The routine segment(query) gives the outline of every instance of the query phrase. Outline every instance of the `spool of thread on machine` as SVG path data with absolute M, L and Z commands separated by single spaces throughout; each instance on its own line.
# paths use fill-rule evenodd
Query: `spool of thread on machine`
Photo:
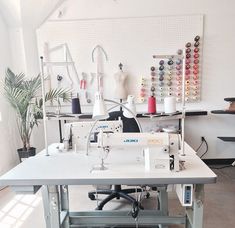
M 81 114 L 81 109 L 80 102 L 79 98 L 73 98 L 72 101 L 72 113 L 75 114 Z
M 166 97 L 164 100 L 164 112 L 168 114 L 173 113 L 177 112 L 176 111 L 176 98 L 174 97 Z
M 150 96 L 148 99 L 148 113 L 151 114 L 155 114 L 156 112 L 156 98 L 154 96 Z

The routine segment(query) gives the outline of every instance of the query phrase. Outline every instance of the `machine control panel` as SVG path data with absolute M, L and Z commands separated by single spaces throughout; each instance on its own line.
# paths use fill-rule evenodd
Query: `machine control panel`
M 192 206 L 193 196 L 193 185 L 191 184 L 180 184 L 176 185 L 176 192 L 179 199 L 183 207 L 184 206 Z

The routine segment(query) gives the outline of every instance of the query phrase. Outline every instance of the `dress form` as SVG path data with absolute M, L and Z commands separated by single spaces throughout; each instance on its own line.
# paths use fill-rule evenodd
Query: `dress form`
M 127 73 L 123 72 L 122 67 L 123 65 L 120 63 L 119 65 L 120 71 L 118 71 L 118 72 L 114 74 L 115 83 L 114 98 L 122 100 L 127 98 L 127 97 L 126 80 L 128 76 Z

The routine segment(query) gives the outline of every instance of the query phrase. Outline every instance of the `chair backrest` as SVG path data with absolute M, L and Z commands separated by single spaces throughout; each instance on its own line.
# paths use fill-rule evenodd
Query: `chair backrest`
M 123 123 L 123 132 L 140 132 L 140 130 L 134 118 L 127 118 L 124 116 L 123 115 L 123 111 L 112 111 L 114 112 L 110 112 L 109 115 L 110 117 L 106 120 L 110 121 L 108 120 L 118 120 L 120 116 L 121 118 L 121 119 Z

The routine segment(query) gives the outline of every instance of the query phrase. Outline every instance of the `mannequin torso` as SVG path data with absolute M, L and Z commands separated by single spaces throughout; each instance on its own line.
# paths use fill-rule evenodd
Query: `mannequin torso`
M 114 75 L 115 83 L 114 98 L 121 99 L 126 99 L 127 97 L 126 81 L 128 74 L 124 72 L 120 70 L 120 71 L 115 74 Z

